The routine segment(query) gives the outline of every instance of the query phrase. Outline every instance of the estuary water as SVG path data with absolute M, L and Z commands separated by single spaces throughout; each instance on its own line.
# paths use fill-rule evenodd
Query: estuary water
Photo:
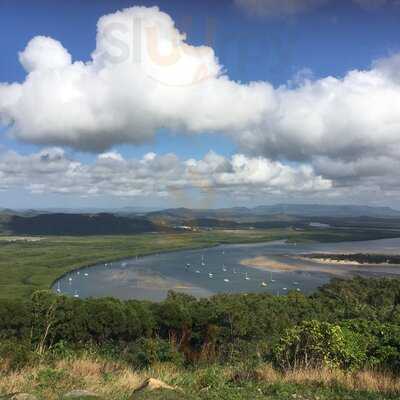
M 198 297 L 205 297 L 220 293 L 261 292 L 283 295 L 292 290 L 309 293 L 327 282 L 334 277 L 350 277 L 358 275 L 395 277 L 400 275 L 400 265 L 380 265 L 324 264 L 301 258 L 301 254 L 314 253 L 361 253 L 400 254 L 400 238 L 355 242 L 296 244 L 280 241 L 256 244 L 223 245 L 205 249 L 189 250 L 158 254 L 90 266 L 68 273 L 53 284 L 53 291 L 80 298 L 113 296 L 122 299 L 135 299 L 159 301 L 165 298 L 169 290 L 186 293 Z M 257 267 L 248 265 L 255 259 L 262 259 L 262 263 L 258 262 Z

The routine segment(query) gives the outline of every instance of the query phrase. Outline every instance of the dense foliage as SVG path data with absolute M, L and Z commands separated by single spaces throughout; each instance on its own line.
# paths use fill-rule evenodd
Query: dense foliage
M 357 370 L 366 367 L 389 369 L 396 373 L 400 370 L 400 280 L 355 278 L 351 280 L 334 280 L 309 297 L 295 291 L 280 297 L 264 294 L 217 295 L 209 299 L 196 299 L 187 295 L 172 293 L 161 304 L 142 301 L 122 301 L 110 298 L 81 300 L 53 294 L 47 291 L 36 292 L 29 301 L 17 300 L 0 300 L 0 356 L 11 356 L 18 345 L 18 355 L 10 361 L 18 365 L 29 359 L 29 354 L 40 354 L 48 350 L 63 351 L 67 348 L 77 349 L 92 346 L 104 352 L 117 353 L 128 362 L 140 366 L 148 366 L 155 362 L 166 361 L 178 364 L 216 361 L 223 362 L 250 360 L 258 361 L 271 360 L 282 369 L 325 366 Z
M 336 254 L 314 253 L 309 255 L 304 255 L 304 257 L 308 257 L 314 259 L 330 260 L 337 261 L 352 262 L 356 262 L 362 264 L 380 264 L 384 263 L 397 265 L 400 264 L 400 255 L 371 254 L 360 253 L 350 254 Z

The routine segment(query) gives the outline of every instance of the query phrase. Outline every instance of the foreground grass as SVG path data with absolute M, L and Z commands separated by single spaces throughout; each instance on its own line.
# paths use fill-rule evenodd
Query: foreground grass
M 54 281 L 63 274 L 77 268 L 97 263 L 160 252 L 207 247 L 225 243 L 240 243 L 263 242 L 280 239 L 287 239 L 293 241 L 335 241 L 372 239 L 392 236 L 394 234 L 382 231 L 342 230 L 314 230 L 298 231 L 290 229 L 271 229 L 269 230 L 240 230 L 236 231 L 220 230 L 179 234 L 145 234 L 125 236 L 50 237 L 45 237 L 38 240 L 15 240 L 15 237 L 9 238 L 2 236 L 0 242 L 0 298 L 19 298 L 28 296 L 37 290 L 49 288 Z
M 240 400 L 254 399 L 287 400 L 299 399 L 308 400 L 367 400 L 398 399 L 400 394 L 400 382 L 388 375 L 371 372 L 345 373 L 341 371 L 321 370 L 296 371 L 284 374 L 276 371 L 268 364 L 252 370 L 245 369 L 241 366 L 233 367 L 210 366 L 194 370 L 178 368 L 170 364 L 159 364 L 148 370 L 136 371 L 123 364 L 113 362 L 87 355 L 72 357 L 25 368 L 17 372 L 0 371 L 0 394 L 15 392 L 25 392 L 32 393 L 44 400 L 58 400 L 62 394 L 75 389 L 84 389 L 97 393 L 107 400 L 128 400 L 136 387 L 149 377 L 160 379 L 168 384 L 179 387 L 183 391 L 151 393 L 144 392 L 134 398 L 146 400 L 167 399 L 176 400 L 180 399 L 209 400 L 219 399 Z

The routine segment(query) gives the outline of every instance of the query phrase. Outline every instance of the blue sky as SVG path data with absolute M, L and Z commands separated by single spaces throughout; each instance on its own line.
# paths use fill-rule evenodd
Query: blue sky
M 207 45 L 213 48 L 219 63 L 224 69 L 230 80 L 244 84 L 256 81 L 268 82 L 276 89 L 294 79 L 300 71 L 315 82 L 328 76 L 340 78 L 352 70 L 369 70 L 374 60 L 387 58 L 400 51 L 399 29 L 400 9 L 390 1 L 381 7 L 362 7 L 350 1 L 330 1 L 319 7 L 312 7 L 301 13 L 256 16 L 251 12 L 229 0 L 193 2 L 173 0 L 144 1 L 106 0 L 55 2 L 50 0 L 26 1 L 11 1 L 1 0 L 0 5 L 0 46 L 2 53 L 0 64 L 0 82 L 9 83 L 16 82 L 23 83 L 27 74 L 18 59 L 18 52 L 23 51 L 29 41 L 37 35 L 47 36 L 59 41 L 71 55 L 73 61 L 89 62 L 96 43 L 96 23 L 101 16 L 134 6 L 157 6 L 171 17 L 179 30 L 187 33 L 187 43 L 193 46 Z M 214 129 L 205 129 L 192 135 L 182 134 L 183 128 L 172 129 L 167 126 L 157 130 L 152 138 L 143 143 L 116 143 L 106 150 L 121 154 L 124 159 L 139 159 L 151 151 L 159 155 L 173 153 L 182 161 L 190 158 L 203 159 L 210 150 L 228 159 L 238 153 L 251 157 L 262 157 L 295 169 L 305 161 L 289 152 L 275 157 L 271 145 L 262 153 L 243 146 L 243 139 L 237 140 L 228 134 L 216 134 Z M 36 207 L 74 205 L 112 206 L 119 205 L 174 205 L 180 201 L 172 196 L 157 198 L 148 193 L 136 196 L 97 192 L 94 197 L 82 197 L 82 193 L 62 190 L 58 193 L 32 191 L 23 180 L 19 183 L 6 184 L 1 193 L 0 207 L 28 207 L 32 204 Z M 351 184 L 340 177 L 320 173 L 323 179 L 331 179 L 334 187 L 343 184 L 344 191 L 331 197 L 317 194 L 310 200 L 393 204 L 397 201 L 397 192 L 389 199 L 384 189 L 374 189 L 375 196 L 371 197 L 371 192 L 362 197 L 347 190 Z M 4 153 L 11 150 L 22 156 L 32 155 L 58 143 L 26 140 L 27 135 L 10 135 L 10 128 L 4 126 L 0 132 L 0 150 Z M 283 201 L 308 201 L 308 194 L 268 190 L 269 195 L 262 193 L 249 201 L 255 204 Z M 99 152 L 61 144 L 66 156 L 85 165 L 95 163 Z M 221 191 L 216 197 L 215 206 L 228 204 L 237 205 L 250 200 Z M 312 160 L 315 154 L 311 154 L 306 162 L 316 168 Z M 193 203 L 202 204 L 201 194 L 197 196 Z M 385 155 L 384 151 L 374 156 L 374 160 Z M 231 111 L 228 103 L 225 111 L 228 115 Z M 235 186 L 235 193 L 241 190 L 240 186 Z

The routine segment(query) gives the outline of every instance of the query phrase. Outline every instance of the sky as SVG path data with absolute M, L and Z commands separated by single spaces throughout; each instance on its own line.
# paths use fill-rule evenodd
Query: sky
M 144 1 L 102 0 L 56 2 L 49 0 L 0 0 L 0 208 L 158 207 L 218 207 L 283 203 L 362 204 L 400 207 L 400 76 L 400 2 L 395 0 L 228 0 L 192 2 L 173 0 Z

